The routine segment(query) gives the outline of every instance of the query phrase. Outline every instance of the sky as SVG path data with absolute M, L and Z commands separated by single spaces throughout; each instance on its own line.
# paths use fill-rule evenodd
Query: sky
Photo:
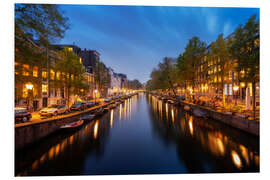
M 60 43 L 67 44 L 74 44 L 83 49 L 97 50 L 101 54 L 100 59 L 104 62 L 107 67 L 113 68 L 116 73 L 123 73 L 127 75 L 129 80 L 137 79 L 143 83 L 150 79 L 150 73 L 164 57 L 171 57 L 175 58 L 184 52 L 185 47 L 190 39 L 194 36 L 198 37 L 203 41 L 209 44 L 215 40 L 219 34 L 223 33 L 225 38 L 236 29 L 239 24 L 244 24 L 254 13 L 259 17 L 259 8 L 231 8 L 209 7 L 180 7 L 158 6 L 123 6 L 79 5 L 59 5 L 60 9 L 64 11 L 64 15 L 69 18 L 70 29 L 66 31 L 65 36 Z

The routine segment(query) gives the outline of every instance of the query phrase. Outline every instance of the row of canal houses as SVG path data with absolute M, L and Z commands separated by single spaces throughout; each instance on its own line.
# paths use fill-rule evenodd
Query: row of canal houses
M 65 48 L 75 53 L 79 58 L 80 63 L 82 63 L 85 70 L 84 76 L 89 86 L 88 92 L 82 97 L 75 94 L 70 95 L 69 101 L 69 105 L 77 101 L 95 99 L 113 95 L 122 93 L 124 89 L 127 89 L 128 83 L 127 76 L 124 74 L 114 72 L 112 68 L 106 68 L 111 77 L 111 82 L 105 90 L 101 92 L 97 91 L 98 87 L 96 83 L 94 69 L 97 62 L 100 58 L 100 53 L 95 50 L 89 50 L 85 49 L 83 50 L 74 44 L 56 44 L 52 45 L 48 48 L 41 47 L 38 42 L 30 39 L 28 39 L 28 46 L 30 46 L 33 51 L 47 51 L 47 56 L 49 63 L 43 65 L 41 58 L 34 64 L 27 60 L 21 61 L 19 55 L 16 54 L 18 50 L 15 47 L 15 60 L 14 64 L 15 84 L 15 106 L 25 106 L 29 107 L 31 111 L 36 111 L 53 104 L 67 104 L 67 97 L 65 89 L 67 87 L 55 87 L 51 85 L 56 81 L 61 80 L 62 73 L 54 70 L 54 62 L 58 60 L 59 56 L 58 52 Z
M 222 90 L 224 90 L 226 101 L 236 104 L 240 104 L 245 105 L 247 109 L 251 109 L 252 105 L 252 84 L 249 82 L 244 82 L 240 80 L 240 77 L 244 75 L 245 71 L 236 72 L 235 68 L 237 65 L 237 59 L 229 59 L 225 65 L 226 69 L 222 69 L 221 63 L 219 57 L 214 57 L 216 58 L 210 56 L 210 50 L 211 44 L 207 47 L 205 56 L 201 59 L 197 66 L 196 74 L 195 79 L 195 85 L 194 92 L 192 92 L 191 85 L 187 87 L 182 86 L 178 86 L 177 94 L 181 95 L 185 95 L 185 89 L 187 89 L 189 95 L 195 95 L 195 97 L 208 97 L 206 98 L 222 97 Z M 256 106 L 259 110 L 260 102 L 260 85 L 258 81 L 255 88 L 256 96 Z M 226 38 L 226 41 L 233 37 L 231 35 Z

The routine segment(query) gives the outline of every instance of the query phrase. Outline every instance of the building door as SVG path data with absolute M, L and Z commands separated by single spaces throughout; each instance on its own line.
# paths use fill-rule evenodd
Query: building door
M 43 98 L 42 101 L 42 105 L 43 107 L 47 107 L 48 103 L 48 98 Z

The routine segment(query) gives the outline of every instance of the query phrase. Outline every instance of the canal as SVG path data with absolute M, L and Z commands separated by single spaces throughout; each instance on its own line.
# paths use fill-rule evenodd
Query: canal
M 212 173 L 235 172 L 259 172 L 259 138 L 253 136 L 213 120 L 209 119 L 206 120 L 193 117 L 185 112 L 180 108 L 160 101 L 153 96 L 141 93 L 132 97 L 111 111 L 85 125 L 79 130 L 70 133 L 60 132 L 55 133 L 28 148 L 15 152 L 15 176 L 71 175 L 112 174 L 143 174 L 156 173 L 160 174 L 169 173 Z

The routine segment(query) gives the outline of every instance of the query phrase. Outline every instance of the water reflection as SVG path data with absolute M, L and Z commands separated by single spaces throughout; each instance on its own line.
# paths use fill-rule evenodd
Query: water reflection
M 94 138 L 96 139 L 98 135 L 99 121 L 100 120 L 97 120 L 94 126 Z
M 207 120 L 196 118 L 182 110 L 181 108 L 165 103 L 153 96 L 138 95 L 126 100 L 116 108 L 103 115 L 102 117 L 91 122 L 83 126 L 80 130 L 70 133 L 57 133 L 30 148 L 16 154 L 15 171 L 16 175 L 69 175 L 92 174 L 147 173 L 177 173 L 228 172 L 259 172 L 259 143 L 258 139 L 238 131 L 213 120 Z
M 161 103 L 163 102 L 156 99 L 158 98 L 151 96 L 147 100 L 151 106 L 149 110 L 150 110 L 153 125 L 159 135 L 164 138 L 164 141 L 168 141 L 168 136 L 174 139 L 176 144 L 179 144 L 178 155 L 181 160 L 185 162 L 189 172 L 210 172 L 215 171 L 214 169 L 219 172 L 252 171 L 259 171 L 259 143 L 257 138 L 246 134 L 215 121 L 196 118 L 179 108 L 175 110 L 175 107 L 166 103 Z M 206 157 L 208 160 L 215 161 L 213 167 L 208 167 L 210 170 L 205 169 L 203 161 Z M 174 111 L 181 111 L 175 117 Z M 164 113 L 166 117 L 165 120 L 161 117 Z M 168 111 L 171 111 L 171 117 L 168 116 Z M 199 158 L 192 157 L 196 153 Z M 162 107 L 165 107 L 165 112 L 163 111 Z M 198 151 L 193 150 L 197 147 Z M 188 153 L 192 156 L 187 156 Z M 170 121 L 167 121 L 169 117 Z

